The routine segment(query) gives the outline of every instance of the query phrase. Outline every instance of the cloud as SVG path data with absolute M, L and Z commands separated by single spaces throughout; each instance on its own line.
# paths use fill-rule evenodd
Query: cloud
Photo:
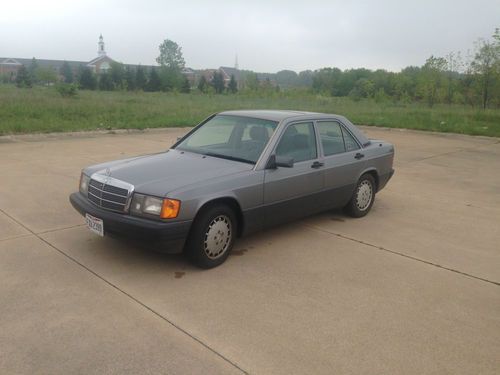
M 331 1 L 215 1 L 108 1 L 64 2 L 49 0 L 46 1 L 10 2 L 3 4 L 0 16 L 0 55 L 12 57 L 31 57 L 76 60 L 89 60 L 97 54 L 97 38 L 102 32 L 109 55 L 120 62 L 153 64 L 158 53 L 158 45 L 166 38 L 176 41 L 182 48 L 188 65 L 197 68 L 233 65 L 236 53 L 242 68 L 260 71 L 297 70 L 314 69 L 326 66 L 382 68 L 397 70 L 409 65 L 421 65 L 431 54 L 444 56 L 447 52 L 470 49 L 477 38 L 490 36 L 497 24 L 500 0 L 454 1 L 447 0 L 435 1 Z

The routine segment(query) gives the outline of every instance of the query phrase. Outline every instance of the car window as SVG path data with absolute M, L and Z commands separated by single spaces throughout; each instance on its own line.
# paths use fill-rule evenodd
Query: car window
M 312 123 L 291 124 L 285 131 L 276 149 L 276 156 L 282 156 L 293 157 L 295 162 L 299 162 L 314 159 L 317 157 L 317 151 L 316 140 Z
M 345 146 L 347 151 L 351 151 L 360 149 L 360 148 L 358 144 L 351 134 L 348 131 L 344 129 L 342 129 L 344 140 Z
M 229 141 L 232 133 L 234 129 L 234 125 L 230 118 L 221 117 L 216 120 L 218 121 L 212 121 L 209 126 L 203 126 L 198 129 L 194 134 L 185 141 L 185 146 L 192 148 L 196 147 L 200 147 L 218 145 L 227 144 Z
M 324 156 L 327 156 L 345 152 L 344 138 L 343 137 L 341 127 L 339 123 L 335 121 L 322 121 L 317 124 L 323 149 Z
M 278 122 L 239 116 L 225 115 L 217 115 L 205 123 L 175 147 L 178 149 L 199 153 L 211 156 L 224 158 L 253 163 L 257 161 L 275 129 Z

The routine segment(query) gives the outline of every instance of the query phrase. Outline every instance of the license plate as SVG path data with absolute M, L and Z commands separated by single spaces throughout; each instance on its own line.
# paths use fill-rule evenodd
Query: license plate
M 94 233 L 100 236 L 104 236 L 104 229 L 103 220 L 95 217 L 87 213 L 85 217 L 87 227 Z

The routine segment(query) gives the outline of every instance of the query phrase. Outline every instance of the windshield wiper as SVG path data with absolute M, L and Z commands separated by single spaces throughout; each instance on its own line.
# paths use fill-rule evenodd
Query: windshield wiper
M 255 164 L 256 163 L 251 160 L 250 160 L 233 156 L 221 154 L 219 154 L 211 152 L 205 152 L 204 155 L 220 158 L 229 160 L 242 162 L 251 164 Z

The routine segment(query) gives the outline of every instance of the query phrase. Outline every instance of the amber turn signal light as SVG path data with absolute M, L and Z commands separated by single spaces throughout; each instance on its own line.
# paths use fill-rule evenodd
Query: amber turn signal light
M 178 215 L 180 208 L 180 201 L 172 199 L 164 199 L 160 216 L 163 219 L 167 219 L 176 218 Z

